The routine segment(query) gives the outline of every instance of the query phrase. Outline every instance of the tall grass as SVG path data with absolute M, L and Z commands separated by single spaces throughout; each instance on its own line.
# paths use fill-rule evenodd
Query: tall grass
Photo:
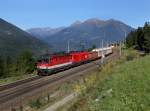
M 150 67 L 149 69 L 150 63 L 150 56 L 147 56 L 147 57 L 137 60 L 132 61 L 122 65 L 117 68 L 114 69 L 113 73 L 109 79 L 105 80 L 105 84 L 101 85 L 101 90 L 96 90 L 94 91 L 99 92 L 99 96 L 102 95 L 103 91 L 108 91 L 106 90 L 112 89 L 112 93 L 110 95 L 104 96 L 106 97 L 98 101 L 96 101 L 91 99 L 89 103 L 90 110 L 93 111 L 149 111 L 150 109 L 150 95 L 149 93 L 150 89 L 149 84 L 150 86 Z
M 81 84 L 82 86 L 85 85 L 86 89 L 83 89 L 85 93 L 81 95 L 77 102 L 68 109 L 70 111 L 149 111 L 150 109 L 150 86 L 149 88 L 150 82 L 150 67 L 149 69 L 150 63 L 150 56 L 147 56 L 143 58 L 139 58 L 139 54 L 135 51 L 129 50 L 124 51 L 124 56 L 119 60 L 115 62 L 110 63 L 103 66 L 100 72 L 95 75 L 96 74 L 90 75 L 96 77 L 93 83 L 89 86 L 85 84 Z

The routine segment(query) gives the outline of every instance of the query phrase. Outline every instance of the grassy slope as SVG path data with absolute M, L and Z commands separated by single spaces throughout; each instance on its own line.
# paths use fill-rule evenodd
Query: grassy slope
M 104 90 L 105 91 L 112 89 L 112 92 L 102 99 L 98 100 L 100 101 L 90 100 L 89 108 L 95 111 L 149 111 L 150 109 L 150 56 L 146 56 L 146 57 L 128 62 L 117 67 L 113 69 L 113 73 L 105 82 L 105 84 L 99 86 L 102 88 L 99 88 L 96 90 L 98 94 L 99 95 L 103 95 Z
M 79 82 L 79 85 L 87 87 L 87 89 L 84 93 L 79 96 L 78 100 L 68 107 L 64 107 L 64 111 L 150 111 L 150 86 L 149 88 L 150 82 L 150 67 L 149 69 L 150 63 L 150 56 L 146 56 L 142 58 L 139 57 L 139 53 L 137 51 L 130 49 L 123 51 L 123 56 L 119 59 L 116 61 L 111 62 L 107 64 L 102 67 L 101 71 L 96 74 L 92 74 L 90 78 L 89 77 L 86 79 L 92 80 L 90 79 L 96 77 L 90 87 L 86 85 L 86 82 L 81 84 Z

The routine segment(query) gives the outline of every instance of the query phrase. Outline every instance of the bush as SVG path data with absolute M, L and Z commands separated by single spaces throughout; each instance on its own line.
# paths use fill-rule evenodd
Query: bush
M 42 106 L 42 102 L 41 104 L 39 97 L 38 99 L 34 100 L 29 103 L 29 106 L 34 109 L 38 109 Z

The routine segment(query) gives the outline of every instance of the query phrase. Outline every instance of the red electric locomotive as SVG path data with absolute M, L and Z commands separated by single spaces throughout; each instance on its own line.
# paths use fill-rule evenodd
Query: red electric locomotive
M 67 66 L 73 63 L 69 60 L 71 60 L 71 55 L 69 54 L 65 54 L 63 55 L 53 55 L 45 57 L 43 57 L 39 62 L 38 60 L 37 67 L 38 75 L 48 75 L 54 73 L 63 69 Z
M 72 59 L 73 64 L 74 63 L 87 62 L 91 60 L 93 60 L 97 58 L 98 58 L 98 53 L 96 52 L 74 52 L 76 53 L 71 53 Z

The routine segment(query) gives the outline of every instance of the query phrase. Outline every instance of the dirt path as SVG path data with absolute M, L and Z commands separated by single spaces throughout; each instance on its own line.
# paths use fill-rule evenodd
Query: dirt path
M 52 105 L 43 111 L 55 111 L 60 107 L 64 105 L 68 102 L 75 98 L 76 96 L 77 98 L 77 93 L 73 93 L 67 96 L 61 100 Z

